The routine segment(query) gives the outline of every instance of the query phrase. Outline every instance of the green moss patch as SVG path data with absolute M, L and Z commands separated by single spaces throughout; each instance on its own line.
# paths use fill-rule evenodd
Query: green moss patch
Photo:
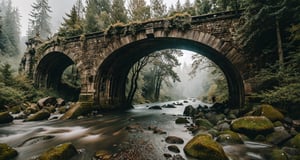
M 62 144 L 50 149 L 42 154 L 39 158 L 39 160 L 64 160 L 69 159 L 75 155 L 77 154 L 77 152 L 74 146 L 70 143 L 65 143 L 63 144 Z

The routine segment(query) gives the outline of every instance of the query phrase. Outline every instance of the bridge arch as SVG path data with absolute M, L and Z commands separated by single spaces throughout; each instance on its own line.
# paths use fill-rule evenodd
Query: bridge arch
M 78 100 L 80 92 L 80 88 L 74 88 L 70 86 L 63 83 L 62 83 L 61 79 L 64 72 L 68 67 L 72 65 L 76 65 L 76 63 L 70 55 L 64 53 L 63 50 L 57 49 L 55 50 L 48 50 L 37 60 L 38 62 L 35 67 L 34 78 L 35 85 L 40 88 L 51 88 L 53 89 L 64 98 L 67 100 Z M 75 95 L 67 95 L 71 93 Z
M 230 42 L 226 42 L 208 33 L 201 32 L 200 30 L 190 30 L 185 32 L 175 29 L 170 31 L 158 30 L 149 33 L 146 31 L 135 36 L 130 35 L 115 39 L 110 43 L 104 52 L 107 58 L 97 64 L 100 64 L 96 73 L 95 84 L 95 102 L 103 108 L 114 106 L 117 107 L 122 107 L 123 103 L 126 102 L 125 91 L 126 78 L 131 67 L 141 58 L 156 51 L 173 48 L 174 49 L 183 49 L 193 51 L 202 55 L 213 61 L 214 63 L 218 65 L 223 72 L 228 82 L 229 94 L 229 103 L 233 106 L 241 106 L 244 102 L 244 87 L 242 73 L 246 68 L 245 63 L 245 59 L 235 46 Z M 126 106 L 129 104 L 123 104 Z

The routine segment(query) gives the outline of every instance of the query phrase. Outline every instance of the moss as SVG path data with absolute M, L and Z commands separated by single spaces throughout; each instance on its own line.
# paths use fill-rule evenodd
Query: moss
M 226 156 L 224 151 L 221 145 L 214 141 L 210 135 L 197 135 L 188 142 L 184 148 L 185 153 L 200 160 L 228 160 L 227 156 Z
M 44 109 L 42 110 L 41 110 L 34 114 L 28 117 L 25 121 L 34 121 L 47 120 L 50 116 L 50 114 L 48 110 Z
M 0 143 L 0 160 L 5 160 L 12 159 L 18 155 L 18 152 L 14 149 L 6 144 Z
M 78 102 L 73 104 L 72 104 L 70 108 L 61 118 L 62 120 L 69 119 L 75 119 L 79 116 L 81 116 L 85 115 L 89 113 L 94 109 L 91 105 L 90 103 L 86 103 Z
M 70 143 L 63 143 L 65 144 L 61 144 L 55 147 L 50 149 L 42 154 L 39 158 L 39 160 L 64 160 L 69 159 L 75 155 L 77 154 L 77 152 L 74 146 Z
M 9 112 L 13 114 L 17 114 L 21 112 L 21 107 L 19 106 L 13 106 L 12 108 L 8 109 Z
M 175 121 L 176 124 L 185 124 L 190 122 L 185 118 L 179 117 L 181 118 L 177 118 Z
M 264 116 L 271 120 L 273 122 L 278 121 L 282 121 L 284 119 L 284 115 L 272 106 L 267 104 L 262 104 L 253 114 L 253 115 L 258 116 Z
M 288 141 L 288 146 L 294 147 L 300 149 L 300 133 L 298 134 L 294 137 Z
M 198 118 L 200 119 L 196 119 L 195 122 L 195 124 L 198 126 L 207 128 L 208 129 L 212 128 L 214 126 L 206 119 Z
M 274 149 L 271 153 L 271 155 L 270 159 L 275 160 L 288 160 L 289 159 L 285 152 L 281 151 L 283 150 L 278 149 Z
M 220 143 L 229 144 L 243 144 L 243 142 L 241 138 L 238 133 L 228 130 L 226 131 L 221 132 L 219 136 L 217 137 L 216 141 Z
M 231 124 L 231 128 L 232 130 L 237 132 L 246 134 L 247 136 L 251 136 L 253 137 L 259 134 L 267 134 L 273 131 L 274 129 L 273 123 L 270 120 L 263 116 L 245 116 L 247 117 L 243 117 L 233 120 Z

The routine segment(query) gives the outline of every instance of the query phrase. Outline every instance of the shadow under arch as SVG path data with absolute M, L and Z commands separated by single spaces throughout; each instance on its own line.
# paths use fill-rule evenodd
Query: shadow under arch
M 62 83 L 61 79 L 63 74 L 63 73 L 67 67 L 74 64 L 73 60 L 66 55 L 60 52 L 51 52 L 47 54 L 41 59 L 36 67 L 34 75 L 34 80 L 36 87 L 41 88 L 51 88 L 55 90 L 59 95 L 60 96 L 66 100 L 75 101 L 77 101 L 79 97 L 80 92 L 80 88 L 75 88 L 69 85 Z
M 239 71 L 234 65 L 226 56 L 212 48 L 202 43 L 193 40 L 178 38 L 173 38 L 168 37 L 164 38 L 153 38 L 145 39 L 133 42 L 126 45 L 120 48 L 109 55 L 103 62 L 99 67 L 96 74 L 95 84 L 95 103 L 99 105 L 102 108 L 125 108 L 132 105 L 126 103 L 125 89 L 127 76 L 131 67 L 141 58 L 150 54 L 156 51 L 167 49 L 182 49 L 192 51 L 202 55 L 206 57 L 215 63 L 223 72 L 226 78 L 228 85 L 229 91 L 229 98 L 228 102 L 229 106 L 234 107 L 238 107 L 244 105 L 244 89 L 243 80 Z

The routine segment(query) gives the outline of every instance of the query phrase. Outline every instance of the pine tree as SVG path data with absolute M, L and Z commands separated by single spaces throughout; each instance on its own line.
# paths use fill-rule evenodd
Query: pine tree
M 71 12 L 70 14 L 66 14 L 67 18 L 64 18 L 64 23 L 62 23 L 62 25 L 60 29 L 59 34 L 65 36 L 74 36 L 79 35 L 83 33 L 83 23 L 77 11 L 77 9 L 75 5 L 74 5 L 71 10 Z
M 145 1 L 146 0 L 130 0 L 129 2 L 128 9 L 131 22 L 132 21 L 142 21 L 146 20 L 150 18 L 150 6 L 147 5 Z
M 196 0 L 194 4 L 194 8 L 195 12 L 196 15 L 200 15 L 209 13 L 212 9 L 212 5 L 209 0 Z
M 113 0 L 112 5 L 112 10 L 111 14 L 112 22 L 113 24 L 119 22 L 125 23 L 126 24 L 128 20 L 127 13 L 125 6 L 125 4 L 124 0 Z
M 77 0 L 75 4 L 76 10 L 77 13 L 80 19 L 83 19 L 84 18 L 85 8 L 82 2 L 82 0 Z
M 175 8 L 176 12 L 181 12 L 182 10 L 182 6 L 180 0 L 177 0 Z
M 51 18 L 49 14 L 52 12 L 51 8 L 48 3 L 48 0 L 36 0 L 36 1 L 32 6 L 32 10 L 30 14 L 29 24 L 30 22 L 31 27 L 32 31 L 28 31 L 31 32 L 31 36 L 40 35 L 41 38 L 46 39 L 51 33 L 50 24 L 50 20 Z
M 151 17 L 154 18 L 161 18 L 166 16 L 167 11 L 166 8 L 167 10 L 166 4 L 164 4 L 163 0 L 152 0 L 150 1 L 151 5 Z

